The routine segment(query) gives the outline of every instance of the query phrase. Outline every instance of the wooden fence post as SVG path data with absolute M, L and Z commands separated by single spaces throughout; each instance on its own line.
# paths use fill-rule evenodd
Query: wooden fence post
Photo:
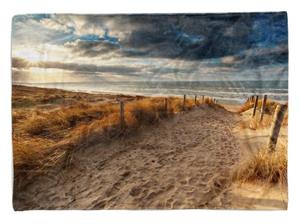
M 202 103 L 206 102 L 205 101 L 205 96 L 203 94 L 202 99 Z
M 120 128 L 123 129 L 124 129 L 126 124 L 125 123 L 124 108 L 124 102 L 122 101 L 120 101 Z
M 183 110 L 185 110 L 186 100 L 186 95 L 184 93 L 183 100 Z
M 287 109 L 287 105 L 277 105 L 273 116 L 273 121 L 271 129 L 271 134 L 268 145 L 268 149 L 271 151 L 275 151 L 276 146 L 282 122 L 284 118 L 285 113 Z
M 166 97 L 164 100 L 164 105 L 165 111 L 167 114 L 168 110 L 168 100 Z
M 267 95 L 264 95 L 263 97 L 261 109 L 260 122 L 262 122 L 265 110 L 265 108 L 267 100 Z
M 254 117 L 255 116 L 257 107 L 259 96 L 257 96 L 259 95 L 255 96 L 255 101 L 253 111 L 252 117 Z
M 195 101 L 194 99 L 195 102 L 196 107 L 197 105 L 197 95 L 195 95 Z

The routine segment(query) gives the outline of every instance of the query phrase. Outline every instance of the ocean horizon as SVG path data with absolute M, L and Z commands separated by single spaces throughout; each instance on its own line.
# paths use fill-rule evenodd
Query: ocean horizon
M 180 96 L 185 94 L 188 95 L 203 95 L 213 97 L 224 103 L 232 103 L 239 104 L 244 102 L 249 97 L 255 95 L 262 95 L 266 94 L 270 99 L 282 102 L 288 102 L 288 80 L 255 80 L 247 81 L 133 81 L 113 82 L 109 81 L 85 82 L 70 82 L 36 83 L 15 82 L 14 84 L 19 85 L 32 86 L 36 87 L 62 89 L 70 91 L 92 93 L 102 93 L 121 94 L 134 95 L 157 96 Z

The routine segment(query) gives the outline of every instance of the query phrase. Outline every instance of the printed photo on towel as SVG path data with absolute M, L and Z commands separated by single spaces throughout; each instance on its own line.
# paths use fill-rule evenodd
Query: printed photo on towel
M 258 13 L 158 14 L 133 14 L 91 15 L 61 14 L 37 14 L 15 15 L 12 20 L 12 131 L 14 174 L 13 205 L 15 210 L 41 210 L 74 209 L 90 210 L 105 209 L 245 209 L 286 210 L 287 206 L 288 78 L 288 28 L 286 12 L 262 12 Z

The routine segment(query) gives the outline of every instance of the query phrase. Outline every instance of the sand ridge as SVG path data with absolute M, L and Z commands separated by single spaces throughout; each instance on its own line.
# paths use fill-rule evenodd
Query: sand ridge
M 23 192 L 18 193 L 14 205 L 18 210 L 35 209 L 138 209 L 149 208 L 153 209 L 192 208 L 201 208 L 230 207 L 228 200 L 222 200 L 226 194 L 228 173 L 239 160 L 240 156 L 240 149 L 232 130 L 240 118 L 237 114 L 218 108 L 214 108 L 207 105 L 203 105 L 193 110 L 177 115 L 173 118 L 164 120 L 153 126 L 141 128 L 138 134 L 124 139 L 115 140 L 110 143 L 101 143 L 92 147 L 77 152 L 72 159 L 72 165 L 64 170 L 60 170 L 57 174 L 40 177 Z

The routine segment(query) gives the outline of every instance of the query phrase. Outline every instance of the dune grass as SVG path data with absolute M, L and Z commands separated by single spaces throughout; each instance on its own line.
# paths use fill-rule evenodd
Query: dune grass
M 241 182 L 248 182 L 259 181 L 270 184 L 276 184 L 278 183 L 285 186 L 287 185 L 287 145 L 279 141 L 277 144 L 276 150 L 272 152 L 265 148 L 262 148 L 242 161 L 236 168 L 233 173 L 233 180 Z M 268 100 L 266 105 L 265 115 L 261 123 L 259 120 L 262 102 L 261 99 L 258 103 L 258 109 L 255 117 L 250 117 L 249 114 L 252 114 L 252 109 L 255 102 L 247 101 L 241 108 L 240 113 L 247 113 L 245 117 L 249 116 L 248 121 L 247 119 L 242 122 L 242 128 L 258 129 L 263 128 L 270 128 L 272 124 L 274 112 L 276 107 L 278 103 Z M 288 112 L 286 112 L 282 125 L 283 126 L 287 126 L 288 122 Z
M 97 105 L 97 106 L 79 103 L 71 106 L 65 107 L 63 106 L 61 109 L 49 112 L 40 112 L 36 113 L 25 122 L 23 127 L 26 132 L 31 135 L 47 135 L 47 137 L 50 137 L 58 131 L 64 129 L 75 127 L 78 123 L 83 122 L 87 123 L 93 120 L 98 119 L 108 114 L 113 113 L 117 111 L 117 105 Z
M 275 109 L 278 104 L 277 102 L 267 99 L 265 107 L 265 113 L 267 114 L 271 114 L 273 113 Z M 249 100 L 247 100 L 241 107 L 239 111 L 241 113 L 246 111 L 254 107 L 254 103 L 256 102 Z M 262 104 L 262 99 L 259 99 L 258 101 L 257 108 L 257 112 L 261 110 Z
M 260 181 L 265 183 L 287 185 L 287 148 L 283 145 L 278 145 L 276 151 L 271 152 L 266 149 L 262 149 L 260 150 L 249 158 L 244 161 L 238 166 L 233 175 L 233 180 L 243 182 L 249 182 Z
M 241 114 L 247 114 L 245 115 L 249 117 L 249 119 L 243 121 L 240 125 L 243 128 L 249 128 L 254 130 L 259 129 L 268 128 L 272 125 L 274 112 L 278 103 L 269 99 L 268 99 L 266 103 L 264 116 L 262 121 L 260 121 L 260 117 L 262 104 L 262 100 L 261 98 L 258 102 L 255 116 L 253 117 L 251 116 L 253 111 L 254 105 L 254 101 L 249 100 L 247 101 L 243 104 L 238 112 Z M 283 123 L 284 126 L 288 124 L 288 110 L 285 114 L 284 118 Z

